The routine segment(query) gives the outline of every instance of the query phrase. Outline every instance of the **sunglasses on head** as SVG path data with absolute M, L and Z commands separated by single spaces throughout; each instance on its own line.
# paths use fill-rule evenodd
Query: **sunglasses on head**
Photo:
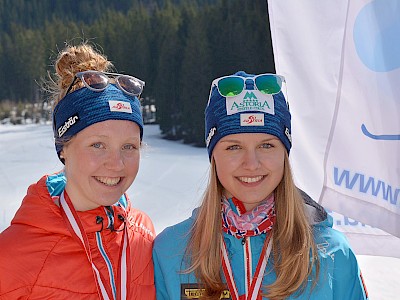
M 262 93 L 271 95 L 276 94 L 280 92 L 282 88 L 282 82 L 285 82 L 285 78 L 283 76 L 274 74 L 261 74 L 253 77 L 245 77 L 234 75 L 226 76 L 215 79 L 212 83 L 211 87 L 216 86 L 220 94 L 225 97 L 231 97 L 239 95 L 246 87 L 246 81 L 250 80 L 254 82 L 254 87 Z
M 68 94 L 74 85 L 77 79 L 80 79 L 83 83 L 85 87 L 93 91 L 99 92 L 105 90 L 109 83 L 114 84 L 121 90 L 127 94 L 134 96 L 138 96 L 142 93 L 145 82 L 139 79 L 132 76 L 122 74 L 103 72 L 98 71 L 88 70 L 76 74 L 73 81 L 67 90 L 66 95 Z

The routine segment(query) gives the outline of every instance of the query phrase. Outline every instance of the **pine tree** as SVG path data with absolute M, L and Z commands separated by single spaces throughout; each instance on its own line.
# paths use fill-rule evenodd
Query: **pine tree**
M 208 41 L 204 28 L 207 22 L 207 15 L 192 15 L 188 24 L 188 35 L 186 39 L 186 45 L 184 51 L 182 67 L 180 84 L 183 112 L 182 121 L 184 142 L 193 144 L 199 146 L 204 146 L 204 109 L 207 103 L 211 77 L 211 65 Z
M 181 106 L 177 84 L 180 77 L 182 42 L 178 34 L 181 18 L 179 9 L 175 7 L 168 1 L 166 7 L 157 11 L 154 15 L 155 19 L 152 30 L 157 33 L 155 36 L 155 46 L 157 50 L 156 75 L 155 80 L 156 88 L 154 92 L 157 108 L 157 121 L 159 122 L 161 131 L 167 138 L 174 139 L 179 139 L 181 130 Z

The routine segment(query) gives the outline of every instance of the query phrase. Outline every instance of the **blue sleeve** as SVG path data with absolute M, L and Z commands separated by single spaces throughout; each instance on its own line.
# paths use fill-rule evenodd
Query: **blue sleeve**
M 188 274 L 182 273 L 185 268 L 183 264 L 183 258 L 186 245 L 187 229 L 183 226 L 173 226 L 166 229 L 157 236 L 154 242 L 153 253 L 155 288 L 156 286 L 156 296 L 157 300 L 173 300 L 181 298 L 181 283 L 184 282 L 184 283 L 188 282 Z
M 159 300 L 165 300 L 169 299 L 163 273 L 160 266 L 158 258 L 157 252 L 154 248 L 153 250 L 153 254 L 154 270 L 154 276 L 156 291 L 156 299 Z
M 334 299 L 341 300 L 345 299 L 360 300 L 368 300 L 368 296 L 357 261 L 356 257 L 351 249 L 348 245 L 346 241 L 342 251 L 336 251 L 334 258 L 334 266 L 333 287 Z
M 192 220 L 188 219 L 180 223 L 165 229 L 157 236 L 154 242 L 153 253 L 155 288 L 157 300 L 172 300 L 181 299 L 181 294 L 182 284 L 196 283 L 196 280 L 193 274 L 185 271 L 187 267 L 184 261 L 187 242 L 189 235 Z

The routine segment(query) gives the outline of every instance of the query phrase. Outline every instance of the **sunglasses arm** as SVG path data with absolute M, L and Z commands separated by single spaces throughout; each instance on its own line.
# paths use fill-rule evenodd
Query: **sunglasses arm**
M 75 76 L 73 81 L 70 85 L 67 91 L 66 90 L 65 96 L 68 95 L 68 94 L 74 85 L 78 77 Z

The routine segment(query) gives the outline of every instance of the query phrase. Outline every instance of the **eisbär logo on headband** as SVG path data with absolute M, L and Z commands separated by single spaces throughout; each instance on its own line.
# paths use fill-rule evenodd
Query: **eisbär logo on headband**
M 128 102 L 114 100 L 110 100 L 109 103 L 110 111 L 132 113 L 132 111 L 131 104 Z
M 67 120 L 65 121 L 63 125 L 60 126 L 57 130 L 58 136 L 59 138 L 63 136 L 68 130 L 71 127 L 79 120 L 79 116 L 76 114 L 72 116 Z
M 251 111 L 258 111 L 270 114 L 274 114 L 274 103 L 273 96 L 269 94 L 262 93 L 257 90 L 245 90 L 240 94 L 233 97 L 226 97 L 226 107 L 227 115 L 232 115 L 238 113 L 246 112 Z

